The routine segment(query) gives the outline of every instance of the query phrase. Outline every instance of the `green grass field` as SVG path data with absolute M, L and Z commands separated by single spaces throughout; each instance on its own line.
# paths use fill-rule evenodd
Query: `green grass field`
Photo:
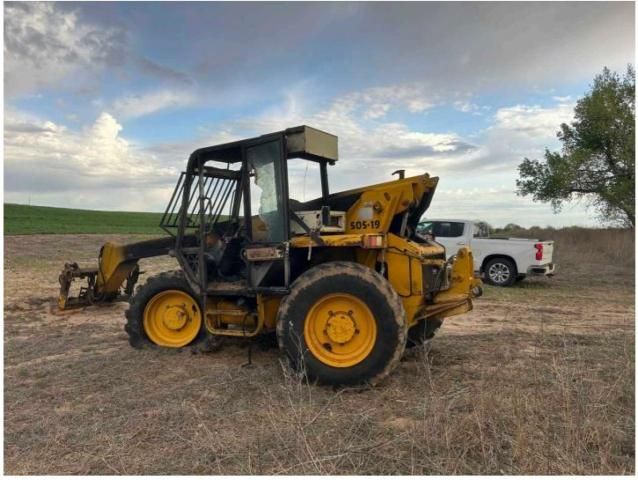
M 164 232 L 158 227 L 162 214 L 158 213 L 118 212 L 58 208 L 12 204 L 4 204 L 4 235 L 27 234 L 59 234 L 84 233 L 107 234 L 117 233 L 122 234 L 160 234 Z

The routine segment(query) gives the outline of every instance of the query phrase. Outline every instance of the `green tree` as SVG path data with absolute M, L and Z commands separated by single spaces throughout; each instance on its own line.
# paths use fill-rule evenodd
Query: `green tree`
M 635 71 L 631 64 L 623 77 L 605 68 L 603 72 L 595 77 L 591 90 L 576 103 L 573 123 L 569 125 L 563 123 L 556 136 L 562 143 L 562 153 L 545 151 L 544 160 L 532 160 L 525 158 L 518 168 L 519 178 L 516 182 L 519 195 L 532 195 L 535 201 L 550 202 L 555 212 L 559 212 L 564 202 L 581 198 L 597 209 L 601 218 L 607 223 L 620 222 L 633 228 L 635 220 Z

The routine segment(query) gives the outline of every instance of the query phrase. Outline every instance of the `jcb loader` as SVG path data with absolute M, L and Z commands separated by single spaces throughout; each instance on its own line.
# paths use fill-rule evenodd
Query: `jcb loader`
M 463 247 L 448 261 L 443 246 L 416 233 L 417 223 L 430 204 L 439 178 L 426 174 L 405 178 L 402 171 L 393 181 L 335 193 L 329 191 L 327 169 L 338 160 L 337 137 L 304 125 L 255 138 L 198 149 L 190 155 L 185 172 L 181 174 L 160 224 L 167 237 L 124 245 L 107 243 L 102 247 L 96 268 L 81 268 L 76 264 L 67 264 L 60 276 L 61 290 L 59 302 L 60 309 L 128 299 L 125 329 L 134 348 L 154 345 L 171 349 L 218 344 L 223 337 L 253 337 L 276 332 L 278 344 L 294 368 L 303 369 L 308 378 L 330 385 L 376 384 L 396 367 L 406 346 L 420 345 L 431 339 L 445 318 L 472 310 L 472 298 L 481 294 L 481 281 L 473 276 L 472 252 Z M 317 163 L 321 197 L 303 203 L 289 197 L 289 161 L 293 158 Z M 174 255 L 182 269 L 151 277 L 133 292 L 139 275 L 138 260 L 161 255 Z M 84 278 L 88 281 L 75 298 L 68 297 L 73 279 Z

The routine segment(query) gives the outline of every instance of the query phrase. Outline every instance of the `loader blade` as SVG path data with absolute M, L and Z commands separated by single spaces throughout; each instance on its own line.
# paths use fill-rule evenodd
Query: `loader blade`
M 93 303 L 93 296 L 96 278 L 98 272 L 98 268 L 80 268 L 77 263 L 66 263 L 62 271 L 59 276 L 60 292 L 58 302 L 59 308 L 62 310 L 90 305 Z M 84 279 L 87 278 L 87 286 L 81 286 L 77 297 L 69 297 L 71 285 L 75 279 Z

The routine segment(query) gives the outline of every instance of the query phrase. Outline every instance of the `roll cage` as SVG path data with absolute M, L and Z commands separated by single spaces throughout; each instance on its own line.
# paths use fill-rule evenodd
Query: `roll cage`
M 165 231 L 176 238 L 174 253 L 192 287 L 201 294 L 216 293 L 244 295 L 264 291 L 272 293 L 287 289 L 290 279 L 288 248 L 291 221 L 300 224 L 305 231 L 311 232 L 291 208 L 289 198 L 287 160 L 299 158 L 320 163 L 321 197 L 315 200 L 325 205 L 329 192 L 327 173 L 327 165 L 337 162 L 337 137 L 307 126 L 301 126 L 249 139 L 197 149 L 189 157 L 186 170 L 182 172 L 160 224 Z M 232 261 L 231 256 L 246 251 L 256 252 L 254 257 L 247 259 L 245 254 L 241 260 L 248 270 L 244 276 L 245 282 L 237 281 L 237 275 L 218 273 L 222 278 L 232 280 L 211 282 L 207 261 L 210 257 L 211 236 L 226 238 L 228 245 L 217 261 L 223 264 L 225 254 L 228 266 Z M 251 199 L 251 180 L 262 190 L 259 209 L 254 213 Z M 266 230 L 266 238 L 255 235 L 257 224 Z

